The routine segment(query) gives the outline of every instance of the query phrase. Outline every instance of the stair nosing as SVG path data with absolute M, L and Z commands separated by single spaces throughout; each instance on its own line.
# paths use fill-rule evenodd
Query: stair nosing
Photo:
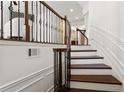
M 104 57 L 99 56 L 95 55 L 97 56 L 71 56 L 71 59 L 104 59 Z
M 71 52 L 97 52 L 97 50 L 91 50 L 85 49 L 87 50 L 71 50 Z
M 71 69 L 113 69 L 111 67 L 105 64 L 76 64 L 72 64 L 70 68 Z M 93 65 L 99 65 L 97 66 L 93 67 L 95 66 Z M 100 68 L 100 65 L 103 65 L 103 67 L 101 66 Z M 89 67 L 87 66 L 89 65 Z M 79 65 L 81 66 L 78 66 Z M 76 68 L 76 66 L 77 66 L 77 67 Z

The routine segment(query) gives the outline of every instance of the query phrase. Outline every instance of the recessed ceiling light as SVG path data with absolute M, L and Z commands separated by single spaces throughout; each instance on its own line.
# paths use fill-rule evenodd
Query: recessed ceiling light
M 73 12 L 74 10 L 75 9 L 70 9 L 70 12 Z
M 75 17 L 76 20 L 80 19 L 78 18 L 80 17 Z

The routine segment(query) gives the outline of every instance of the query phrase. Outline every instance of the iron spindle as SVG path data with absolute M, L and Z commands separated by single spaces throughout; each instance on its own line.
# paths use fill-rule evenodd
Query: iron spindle
M 50 42 L 50 33 L 51 35 L 50 29 L 51 25 L 50 27 L 50 9 L 49 12 L 49 44 Z
M 38 2 L 36 0 L 36 42 L 38 42 Z
M 55 15 L 53 13 L 53 23 L 54 21 L 53 28 L 53 41 L 55 44 Z
M 55 43 L 57 43 L 57 16 L 55 14 Z
M 46 7 L 46 43 L 48 43 L 48 9 Z
M 58 19 L 56 15 L 56 43 L 58 43 Z
M 44 33 L 45 29 L 45 8 L 43 4 L 43 42 L 45 42 L 45 31 Z
M 12 1 L 10 1 L 10 7 L 9 5 L 10 15 L 10 39 L 12 39 L 12 13 L 13 15 L 12 11 L 13 13 Z
M 3 1 L 1 1 L 1 39 L 3 39 Z
M 20 36 L 20 1 L 18 1 L 18 39 L 20 40 L 21 39 Z
M 45 18 L 44 22 L 45 20 L 45 25 L 44 23 L 45 27 L 44 31 L 45 35 L 45 44 L 46 42 L 46 6 L 45 9 L 44 20 Z
M 41 3 L 40 6 L 40 43 L 41 41 L 41 21 L 42 23 L 41 18 Z
M 51 11 L 51 41 L 53 44 L 53 13 Z
M 49 18 L 50 14 L 50 10 L 48 8 L 48 43 L 50 43 L 50 18 L 49 20 L 50 16 Z
M 33 28 L 34 30 L 33 23 L 33 19 L 34 21 L 33 17 L 34 13 L 33 8 L 34 10 L 34 6 L 33 2 L 34 4 L 33 0 L 31 3 L 32 15 L 32 43 L 34 40 L 34 35 Z

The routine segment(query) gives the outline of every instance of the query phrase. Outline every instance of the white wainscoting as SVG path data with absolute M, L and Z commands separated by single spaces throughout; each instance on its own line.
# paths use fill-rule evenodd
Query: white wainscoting
M 123 74 L 124 66 L 124 41 L 122 40 L 118 37 L 114 35 L 108 31 L 105 31 L 105 30 L 98 27 L 94 25 L 89 26 L 92 28 L 89 30 L 93 31 L 90 33 L 92 33 L 91 44 L 92 45 L 98 49 L 98 53 L 104 56 L 105 57 L 104 61 L 105 63 L 110 65 L 111 66 L 112 66 L 114 72 L 113 75 L 114 75 L 124 83 L 124 72 Z
M 54 79 L 53 74 L 54 76 L 53 66 L 48 66 L 50 67 L 45 68 L 31 74 L 21 78 L 10 83 L 2 86 L 0 86 L 0 91 L 5 92 L 9 92 L 7 91 L 11 92 L 15 91 L 19 92 L 24 91 L 31 92 L 35 91 L 33 92 L 41 92 L 45 91 L 43 92 L 47 91 L 45 92 L 53 91 L 53 85 L 54 87 L 53 81 L 54 83 L 53 79 L 54 81 L 53 77 Z

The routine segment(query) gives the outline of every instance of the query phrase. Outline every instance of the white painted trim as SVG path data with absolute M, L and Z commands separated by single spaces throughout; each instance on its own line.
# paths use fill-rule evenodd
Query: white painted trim
M 46 74 L 48 75 L 45 76 L 48 76 L 54 73 L 54 71 L 52 71 Z
M 53 85 L 46 91 L 49 92 L 54 92 L 54 85 Z
M 108 56 L 109 59 L 106 59 L 110 62 L 109 63 L 111 62 L 110 57 L 111 57 L 115 60 L 117 61 L 115 62 L 118 62 L 120 64 L 122 62 L 120 61 L 119 60 L 116 56 L 115 58 L 115 56 L 110 49 L 107 48 L 105 52 L 105 48 L 104 50 L 101 46 L 100 48 L 102 51 L 104 55 Z M 121 71 L 119 72 L 123 73 L 123 69 L 121 69 L 124 68 L 124 66 L 123 65 L 119 65 L 118 64 L 118 68 L 119 70 L 114 70 L 117 69 L 117 67 L 112 69 L 112 70 L 117 73 L 115 74 L 119 76 L 119 78 L 117 77 L 120 81 L 121 78 L 121 82 L 123 82 L 124 84 L 124 79 L 123 78 L 119 73 L 118 75 L 118 71 Z M 119 67 L 123 67 L 121 68 Z M 96 42 L 96 41 L 95 40 L 95 42 Z M 107 52 L 106 53 L 106 51 L 107 51 Z M 108 54 L 109 53 L 111 54 Z M 116 64 L 116 66 L 117 66 L 117 65 Z M 111 56 L 110 56 L 110 55 L 111 55 Z
M 24 86 L 16 91 L 16 92 L 20 92 L 30 86 L 43 79 L 54 73 L 53 71 L 49 72 L 48 74 L 37 79 Z M 51 87 L 47 90 L 51 90 L 52 88 Z
M 102 39 L 101 38 L 101 37 L 105 37 L 107 41 L 108 42 L 114 45 L 115 48 L 119 49 L 119 51 L 121 51 L 124 55 L 124 46 L 123 48 L 124 44 L 124 41 L 119 38 L 108 31 L 106 31 L 100 28 L 93 25 L 92 24 L 91 28 L 93 31 L 93 33 L 94 31 L 93 36 L 96 38 L 91 40 L 94 41 L 95 41 L 95 45 L 96 45 L 102 50 L 103 54 L 105 54 L 107 56 L 108 64 L 109 62 L 111 66 L 113 65 L 114 67 L 113 69 L 116 74 L 119 80 L 120 79 L 124 84 L 124 77 L 123 79 L 124 75 L 123 73 L 124 65 L 122 61 L 124 60 L 121 60 L 117 57 L 113 51 L 112 52 L 111 46 L 109 47 L 103 47 L 105 48 L 101 47 L 106 45 L 106 42 L 104 42 L 106 40 L 102 40 L 104 43 L 105 44 L 103 44 L 98 41 Z M 114 66 L 111 62 L 115 62 L 116 66 Z
M 94 25 L 90 25 L 91 26 L 91 28 L 93 28 L 98 30 L 101 30 L 101 31 L 97 31 L 97 32 L 101 32 L 102 34 L 107 33 L 107 35 L 110 35 L 112 38 L 116 39 L 117 41 L 120 42 L 122 45 L 124 45 L 124 40 L 123 39 L 121 39 L 109 31 L 107 31 L 103 29 Z M 101 32 L 101 31 L 104 31 L 104 33 Z
M 116 46 L 121 50 L 124 52 L 124 48 L 119 44 L 118 44 L 113 40 L 110 40 L 108 37 L 107 40 L 108 38 L 110 42 L 111 41 L 111 43 L 112 43 Z M 123 66 L 124 69 L 124 64 L 122 64 L 122 62 L 116 57 L 112 51 L 109 51 L 112 49 L 108 48 L 108 51 L 111 52 L 111 53 L 114 59 L 115 58 L 121 66 Z M 101 37 L 101 34 L 104 35 L 105 31 L 103 33 L 100 31 L 96 31 L 94 30 L 97 35 L 98 32 Z M 122 46 L 124 43 L 123 41 Z M 110 34 L 110 33 L 109 32 L 109 34 Z M 99 39 L 98 38 L 98 40 L 99 40 Z
M 0 40 L 0 46 L 33 46 L 46 47 L 58 47 L 56 46 L 66 47 L 66 45 L 58 44 L 49 44 L 39 43 L 27 42 L 23 42 L 19 41 L 21 42 L 17 41 L 10 41 L 4 40 Z
M 18 79 L 9 83 L 2 86 L 0 86 L 0 91 L 3 91 L 15 86 L 18 84 L 23 83 L 21 82 L 25 82 L 25 81 L 37 76 L 42 73 L 46 70 L 53 68 L 53 64 L 52 66 L 50 66 L 35 72 L 30 74 L 31 75 L 28 75 L 24 77 Z
M 46 77 L 41 77 L 37 79 L 24 86 L 16 91 L 16 92 L 20 92 L 25 89 L 37 82 L 45 78 Z

